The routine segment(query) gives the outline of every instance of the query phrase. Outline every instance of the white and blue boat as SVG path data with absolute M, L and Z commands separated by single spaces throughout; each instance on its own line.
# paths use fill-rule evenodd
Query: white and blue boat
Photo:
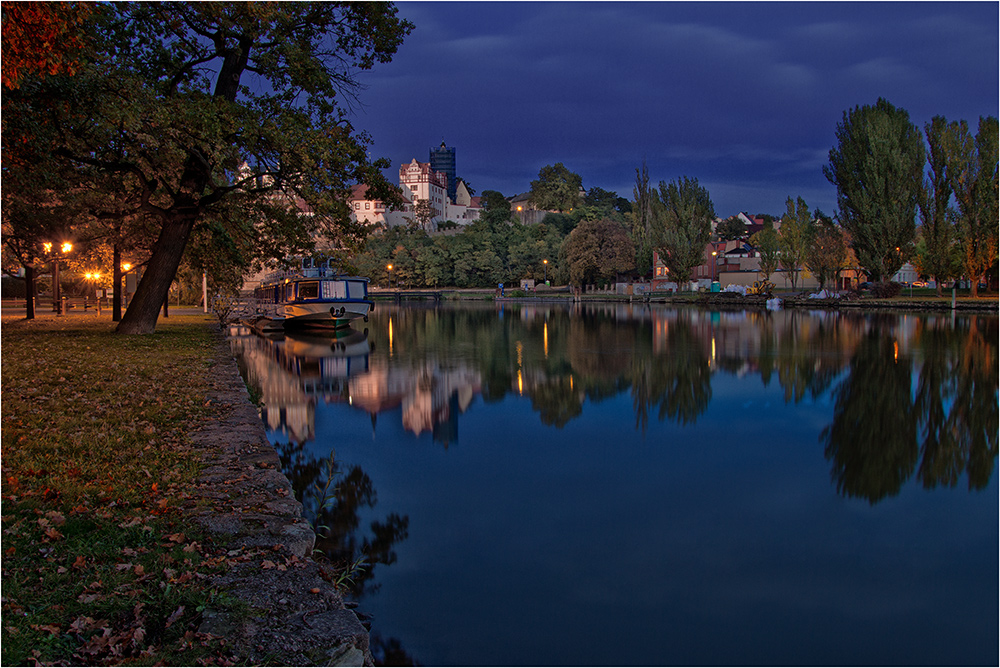
M 254 312 L 247 323 L 259 331 L 278 331 L 290 328 L 304 327 L 311 328 L 339 328 L 349 326 L 352 321 L 360 318 L 366 321 L 375 304 L 368 297 L 368 278 L 343 275 L 325 265 L 314 266 L 306 259 L 301 268 L 274 272 L 265 277 L 254 291 Z

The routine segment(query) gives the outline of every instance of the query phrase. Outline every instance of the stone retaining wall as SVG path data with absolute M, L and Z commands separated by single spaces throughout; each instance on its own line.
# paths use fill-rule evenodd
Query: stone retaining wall
M 369 634 L 354 612 L 346 608 L 340 592 L 323 577 L 329 577 L 311 555 L 316 539 L 286 477 L 282 474 L 277 453 L 267 440 L 263 424 L 253 405 L 224 336 L 220 332 L 210 372 L 214 390 L 208 401 L 218 406 L 222 419 L 208 420 L 190 435 L 194 446 L 205 467 L 186 508 L 191 520 L 210 533 L 226 552 L 228 569 L 210 584 L 224 595 L 245 604 L 237 615 L 206 611 L 200 631 L 223 637 L 239 657 L 252 664 L 372 666 L 373 659 L 369 649 Z

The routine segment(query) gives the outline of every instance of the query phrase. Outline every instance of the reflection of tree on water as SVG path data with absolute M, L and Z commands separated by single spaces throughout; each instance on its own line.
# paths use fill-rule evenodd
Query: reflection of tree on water
M 632 395 L 637 427 L 646 429 L 650 408 L 658 407 L 658 420 L 669 418 L 680 424 L 693 424 L 709 405 L 712 394 L 710 361 L 697 340 L 690 323 L 679 318 L 673 324 L 666 339 L 666 348 L 651 358 L 637 358 L 632 370 L 631 378 Z
M 395 545 L 407 537 L 409 518 L 392 512 L 382 521 L 370 522 L 368 535 L 362 535 L 361 512 L 367 508 L 374 508 L 377 503 L 377 495 L 370 477 L 359 466 L 352 466 L 346 472 L 341 469 L 332 453 L 328 459 L 321 461 L 306 455 L 301 444 L 275 444 L 285 474 L 291 482 L 296 497 L 303 505 L 303 513 L 312 523 L 317 535 L 316 549 L 336 567 L 350 569 L 356 567 L 348 581 L 343 582 L 352 593 L 360 596 L 374 576 L 375 565 L 389 565 L 396 561 Z
M 850 362 L 850 373 L 835 391 L 836 403 L 832 423 L 820 434 L 826 455 L 833 465 L 833 476 L 841 493 L 875 502 L 897 494 L 919 463 L 918 478 L 925 488 L 956 486 L 964 470 L 970 489 L 982 489 L 988 484 L 998 452 L 996 320 L 972 318 L 962 322 L 967 332 L 949 331 L 951 326 L 943 321 L 923 320 L 918 330 L 920 362 L 913 362 L 891 330 L 875 320 Z M 919 369 L 915 398 L 911 401 L 912 370 Z
M 969 489 L 983 489 L 988 484 L 998 452 L 998 432 L 996 320 L 973 317 L 963 323 L 965 331 L 964 341 L 951 346 L 952 354 L 943 356 L 942 351 L 949 350 L 945 343 L 960 341 L 952 334 L 949 339 L 944 337 L 943 324 L 925 329 L 921 339 L 926 339 L 924 363 L 918 388 L 917 403 L 924 427 L 923 459 L 920 469 L 920 476 L 924 486 L 930 488 L 939 484 L 950 487 L 956 486 L 963 470 L 967 473 Z
M 911 364 L 907 357 L 899 358 L 898 343 L 874 328 L 862 340 L 850 364 L 850 374 L 835 391 L 834 421 L 822 431 L 820 438 L 825 445 L 825 454 L 833 463 L 833 476 L 839 492 L 848 496 L 865 498 L 873 503 L 887 496 L 894 496 L 911 474 L 917 462 L 916 431 L 910 387 L 911 379 Z

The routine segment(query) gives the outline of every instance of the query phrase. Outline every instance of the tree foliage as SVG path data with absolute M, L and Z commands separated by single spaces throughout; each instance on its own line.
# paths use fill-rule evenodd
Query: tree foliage
M 804 261 L 806 266 L 815 276 L 822 291 L 830 280 L 836 280 L 840 271 L 846 267 L 847 257 L 847 247 L 846 240 L 842 231 L 832 220 L 820 216 L 812 225 L 809 235 L 809 241 Z
M 632 270 L 634 266 L 634 247 L 624 226 L 620 223 L 606 219 L 582 221 L 565 240 L 561 252 L 569 272 L 569 280 L 574 285 L 580 286 L 614 280 L 618 274 Z
M 717 225 L 716 232 L 720 240 L 727 241 L 733 241 L 745 238 L 747 231 L 745 223 L 740 219 L 738 215 L 734 215 L 727 218 Z
M 917 256 L 920 270 L 925 274 L 934 278 L 938 296 L 942 295 L 941 282 L 954 276 L 953 248 L 955 237 L 951 219 L 953 215 L 950 204 L 953 191 L 951 171 L 949 167 L 949 146 L 955 136 L 956 123 L 949 124 L 943 116 L 936 116 L 924 126 L 928 149 L 928 168 L 919 203 L 921 225 Z
M 541 210 L 564 212 L 579 206 L 583 202 L 580 193 L 582 186 L 582 179 L 579 175 L 572 172 L 560 162 L 553 165 L 547 165 L 539 171 L 538 179 L 531 181 L 531 190 L 529 201 Z
M 768 279 L 778 268 L 780 257 L 780 240 L 777 232 L 772 225 L 766 223 L 762 229 L 750 237 L 750 242 L 759 255 L 760 261 L 759 273 L 763 279 Z
M 127 333 L 147 333 L 154 329 L 157 314 L 195 228 L 213 222 L 211 238 L 259 258 L 276 257 L 311 247 L 313 233 L 325 234 L 337 245 L 352 244 L 365 230 L 350 223 L 346 202 L 351 184 L 368 183 L 372 196 L 392 204 L 398 196 L 379 171 L 389 163 L 367 159 L 368 136 L 354 133 L 345 115 L 357 91 L 356 72 L 388 61 L 412 25 L 395 17 L 395 8 L 389 3 L 283 3 L 243 5 L 206 3 L 126 3 L 100 6 L 105 18 L 97 27 L 102 46 L 94 63 L 79 69 L 71 82 L 55 77 L 20 87 L 18 129 L 27 133 L 54 115 L 60 132 L 55 145 L 40 148 L 82 179 L 118 174 L 131 212 L 155 220 L 159 232 L 137 292 L 118 330 Z M 51 105 L 52 93 L 65 104 Z
M 685 177 L 670 183 L 659 182 L 659 192 L 653 191 L 653 209 L 661 235 L 657 248 L 673 279 L 682 284 L 690 280 L 694 268 L 704 263 L 705 259 L 704 253 L 711 236 L 711 222 L 715 215 L 713 205 L 707 190 L 698 184 L 697 179 Z
M 2 85 L 8 89 L 16 89 L 26 77 L 43 77 L 47 75 L 73 74 L 80 65 L 82 54 L 89 42 L 86 20 L 91 11 L 91 4 L 75 2 L 9 2 L 2 5 Z
M 796 289 L 799 269 L 805 261 L 809 246 L 811 229 L 811 218 L 809 209 L 804 199 L 800 197 L 794 202 L 790 196 L 786 201 L 786 212 L 781 219 L 781 226 L 778 232 L 780 247 L 780 262 L 786 272 L 791 276 L 792 289 Z
M 829 153 L 829 164 L 824 167 L 824 174 L 837 189 L 837 198 L 841 225 L 850 232 L 854 251 L 870 279 L 877 281 L 889 278 L 899 269 L 915 238 L 915 216 L 923 179 L 924 147 L 919 129 L 910 122 L 908 113 L 880 98 L 875 105 L 860 106 L 846 112 L 836 131 L 837 143 Z
M 958 236 L 965 272 L 972 284 L 971 295 L 976 298 L 978 291 L 978 284 L 992 264 L 997 261 L 998 247 L 998 134 L 998 120 L 994 117 L 981 117 L 976 135 L 972 136 L 965 121 L 960 122 L 954 129 L 951 160 L 951 178 L 959 213 L 957 221 Z

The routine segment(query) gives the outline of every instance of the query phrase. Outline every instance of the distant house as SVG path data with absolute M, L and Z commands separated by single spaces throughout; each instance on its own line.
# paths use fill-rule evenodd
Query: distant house
M 763 229 L 767 223 L 766 219 L 760 216 L 752 216 L 741 211 L 737 217 L 743 222 L 746 227 L 746 237 L 748 238 Z M 780 229 L 781 224 L 780 219 L 776 219 L 772 224 L 776 230 Z

